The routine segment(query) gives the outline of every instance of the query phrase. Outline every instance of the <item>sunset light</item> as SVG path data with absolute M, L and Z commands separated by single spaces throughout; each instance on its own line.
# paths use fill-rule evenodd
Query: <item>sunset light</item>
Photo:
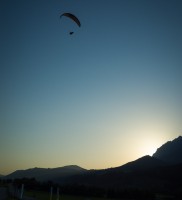
M 17 170 L 26 169 L 37 167 L 48 168 L 60 167 L 70 165 L 76 165 L 88 169 L 103 169 L 119 166 L 147 155 L 152 156 L 159 147 L 166 142 L 175 139 L 181 134 L 182 124 L 182 1 L 177 0 L 30 0 L 0 0 L 1 26 L 0 44 L 1 48 L 0 97 L 0 136 L 0 174 L 5 175 Z

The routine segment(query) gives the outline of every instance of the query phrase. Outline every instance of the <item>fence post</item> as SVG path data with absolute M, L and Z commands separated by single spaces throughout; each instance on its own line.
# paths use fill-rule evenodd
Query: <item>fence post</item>
M 51 185 L 50 192 L 50 200 L 52 200 L 52 195 L 53 189 Z
M 23 197 L 24 188 L 24 184 L 22 184 L 20 196 L 20 199 L 24 198 Z
M 59 187 L 57 187 L 57 200 L 59 200 Z

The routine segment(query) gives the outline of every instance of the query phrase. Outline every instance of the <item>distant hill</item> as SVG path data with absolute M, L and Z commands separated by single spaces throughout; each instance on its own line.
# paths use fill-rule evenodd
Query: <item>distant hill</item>
M 128 163 L 119 167 L 115 168 L 115 170 L 119 170 L 118 169 L 123 171 L 124 172 L 130 172 L 138 170 L 145 170 L 150 169 L 152 168 L 166 165 L 166 163 L 154 157 L 152 157 L 148 155 L 147 155 L 145 156 L 144 156 L 134 161 Z
M 83 173 L 87 170 L 75 165 L 68 165 L 70 166 L 66 166 L 57 168 L 33 168 L 25 170 L 18 170 L 6 176 L 5 178 L 11 179 L 20 178 L 36 178 L 36 180 L 40 181 L 44 181 L 60 179 L 63 180 L 68 177 L 71 176 Z
M 174 164 L 182 163 L 182 136 L 179 136 L 179 137 L 173 140 L 174 141 L 169 141 L 163 145 L 159 148 L 157 150 L 153 155 L 153 157 L 169 163 Z
M 35 178 L 39 181 L 46 181 L 51 180 L 51 181 L 63 184 L 82 184 L 103 187 L 119 187 L 122 185 L 129 186 L 130 185 L 136 186 L 135 184 L 139 185 L 139 181 L 144 187 L 147 183 L 140 178 L 137 174 L 143 173 L 145 171 L 153 170 L 159 167 L 166 166 L 165 162 L 161 161 L 160 160 L 150 156 L 145 156 L 143 157 L 118 167 L 99 170 L 87 170 L 75 165 L 49 169 L 43 168 L 35 168 L 24 170 L 18 170 L 6 176 L 6 178 L 12 179 L 19 178 Z M 133 182 L 134 178 L 136 180 Z
M 124 165 L 118 167 L 105 169 L 101 170 L 88 170 L 87 173 L 70 177 L 67 181 L 67 183 L 82 184 L 95 186 L 100 187 L 110 187 L 114 188 L 127 187 L 147 187 L 147 181 L 149 182 L 153 182 L 154 178 L 154 177 L 151 178 L 146 180 L 145 174 L 146 174 L 151 171 L 154 171 L 167 165 L 166 163 L 160 160 L 147 155 L 134 161 L 128 163 Z

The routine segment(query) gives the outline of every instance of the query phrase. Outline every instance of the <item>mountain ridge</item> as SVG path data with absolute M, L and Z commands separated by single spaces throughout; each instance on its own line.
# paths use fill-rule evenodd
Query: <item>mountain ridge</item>
M 169 162 L 170 157 L 165 159 L 161 156 L 155 156 L 160 152 L 169 152 L 173 152 L 173 148 L 176 144 L 178 147 L 182 147 L 182 138 L 180 135 L 179 137 L 162 145 L 152 156 L 147 155 L 125 164 L 117 167 L 97 170 L 92 169 L 88 170 L 76 165 L 70 165 L 61 167 L 53 168 L 37 168 L 37 167 L 24 170 L 18 170 L 2 178 L 23 178 L 25 177 L 30 178 L 34 178 L 39 181 L 46 181 L 50 180 L 57 183 L 64 184 L 81 184 L 106 187 L 118 187 L 121 185 L 128 187 L 139 187 L 137 186 L 145 187 L 152 184 L 163 184 L 165 177 L 169 174 L 173 174 L 177 177 L 181 172 L 182 166 L 181 162 Z M 178 155 L 182 155 L 182 148 L 176 148 L 178 149 Z M 161 174 L 164 174 L 162 179 Z
M 175 164 L 182 163 L 182 136 L 178 136 L 180 137 L 173 139 L 175 140 L 169 141 L 167 142 L 157 149 L 155 153 L 152 156 L 170 164 Z
M 40 167 L 31 168 L 23 170 L 17 170 L 11 173 L 6 176 L 5 177 L 5 178 L 9 178 L 13 179 L 18 178 L 35 178 L 40 181 L 45 181 L 57 178 L 58 177 L 63 178 L 78 174 L 82 173 L 86 171 L 87 170 L 83 168 L 76 165 L 70 165 L 66 166 L 53 168 L 38 168 Z

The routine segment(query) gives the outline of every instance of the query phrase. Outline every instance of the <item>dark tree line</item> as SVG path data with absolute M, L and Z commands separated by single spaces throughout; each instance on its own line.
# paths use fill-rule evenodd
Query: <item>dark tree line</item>
M 121 198 L 130 199 L 153 199 L 155 195 L 151 192 L 147 191 L 140 191 L 136 189 L 116 189 L 118 190 L 113 189 L 109 189 L 85 185 L 73 184 L 65 185 L 61 185 L 54 183 L 51 181 L 43 182 L 39 182 L 34 178 L 21 178 L 23 179 L 18 179 L 10 180 L 12 179 L 4 180 L 0 180 L 0 183 L 6 185 L 10 184 L 14 186 L 15 187 L 20 189 L 23 183 L 26 189 L 26 190 L 43 191 L 50 191 L 51 186 L 52 187 L 56 189 L 58 186 L 60 190 L 60 194 L 74 195 L 76 196 L 95 197 L 112 198 L 123 199 Z

